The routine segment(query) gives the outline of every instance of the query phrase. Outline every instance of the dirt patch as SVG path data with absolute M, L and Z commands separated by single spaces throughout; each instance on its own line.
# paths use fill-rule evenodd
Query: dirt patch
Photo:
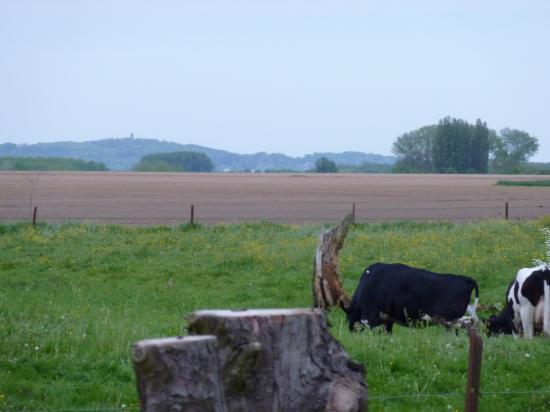
M 495 186 L 498 179 L 533 180 L 534 176 L 454 175 L 339 174 L 227 174 L 56 172 L 42 172 L 34 194 L 34 204 L 38 206 L 38 220 L 53 222 L 70 221 L 86 221 L 142 225 L 187 223 L 189 219 L 191 204 L 195 209 L 195 219 L 201 223 L 213 223 L 262 220 L 293 223 L 337 222 L 356 205 L 356 220 L 369 221 L 405 219 L 423 219 L 463 221 L 504 216 L 505 202 L 509 202 L 510 218 L 530 218 L 550 214 L 550 189 L 542 187 L 517 187 Z M 0 221 L 29 219 L 29 197 L 31 189 L 27 176 L 34 176 L 39 173 L 0 172 Z

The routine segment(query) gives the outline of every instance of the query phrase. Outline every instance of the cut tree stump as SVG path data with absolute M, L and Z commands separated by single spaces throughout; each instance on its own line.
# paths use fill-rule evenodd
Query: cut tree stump
M 193 334 L 208 334 L 218 337 L 218 355 L 225 393 L 225 402 L 229 411 L 248 411 L 252 412 L 273 411 L 324 411 L 347 412 L 365 410 L 364 402 L 367 392 L 364 380 L 365 371 L 361 364 L 354 363 L 336 340 L 329 334 L 324 311 L 317 309 L 275 309 L 235 311 L 226 310 L 200 311 L 189 314 L 189 332 Z
M 314 307 L 319 308 L 329 308 L 335 306 L 341 306 L 344 310 L 350 305 L 350 298 L 343 288 L 341 277 L 339 270 L 339 263 L 338 254 L 343 245 L 349 226 L 353 221 L 353 214 L 348 214 L 339 225 L 333 228 L 322 230 L 319 239 L 314 262 L 313 283 L 313 295 Z
M 133 345 L 133 361 L 136 374 L 141 411 L 148 412 L 183 411 L 196 412 L 208 411 L 217 412 L 226 412 L 217 353 L 217 339 L 213 336 L 195 336 L 195 337 L 155 339 L 140 341 Z

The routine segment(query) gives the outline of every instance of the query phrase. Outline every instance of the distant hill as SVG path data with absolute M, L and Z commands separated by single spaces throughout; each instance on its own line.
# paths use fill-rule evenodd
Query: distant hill
M 153 139 L 121 138 L 119 139 L 106 139 L 83 142 L 60 142 L 16 145 L 11 143 L 0 144 L 0 156 L 15 156 L 68 157 L 104 163 L 111 170 L 130 170 L 144 156 L 149 154 L 180 151 L 194 151 L 204 153 L 213 161 L 216 171 L 250 171 L 279 170 L 283 169 L 301 171 L 313 168 L 316 159 L 325 156 L 337 164 L 358 165 L 363 162 L 386 164 L 392 164 L 396 161 L 396 157 L 358 152 L 328 153 L 315 153 L 300 157 L 292 157 L 278 153 L 237 154 L 226 151 L 190 144 L 181 144 Z

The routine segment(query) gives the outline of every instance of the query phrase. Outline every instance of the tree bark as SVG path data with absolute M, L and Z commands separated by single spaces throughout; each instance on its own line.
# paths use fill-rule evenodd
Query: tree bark
M 215 336 L 200 336 L 195 337 L 156 339 L 140 341 L 133 345 L 133 361 L 136 374 L 141 411 L 148 412 L 182 411 L 197 412 L 209 411 L 216 412 L 226 412 L 226 408 L 223 396 L 223 391 L 217 353 L 217 344 Z
M 279 309 L 265 310 L 231 311 L 227 310 L 195 312 L 189 316 L 189 333 L 215 335 L 218 339 L 218 353 L 225 392 L 225 399 L 228 411 L 263 411 L 330 411 L 347 412 L 364 410 L 363 402 L 366 397 L 366 387 L 364 381 L 364 367 L 352 361 L 337 341 L 329 334 L 324 311 L 317 309 Z
M 353 214 L 348 214 L 338 226 L 330 229 L 322 230 L 319 239 L 314 263 L 313 280 L 313 306 L 317 308 L 328 308 L 340 305 L 344 310 L 350 305 L 350 298 L 343 288 L 341 277 L 339 270 L 339 261 L 338 254 L 343 245 L 349 226 L 353 221 Z

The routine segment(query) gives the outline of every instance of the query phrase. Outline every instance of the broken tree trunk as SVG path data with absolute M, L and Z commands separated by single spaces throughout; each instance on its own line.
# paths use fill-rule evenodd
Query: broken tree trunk
M 199 336 L 195 337 L 155 339 L 140 341 L 133 345 L 133 361 L 136 374 L 141 411 L 146 412 L 181 411 L 200 412 L 204 411 L 219 412 L 226 412 L 217 353 L 217 342 L 215 336 Z
M 319 239 L 314 263 L 313 282 L 313 293 L 314 307 L 321 308 L 329 308 L 338 305 L 345 309 L 350 304 L 350 299 L 343 287 L 340 273 L 339 272 L 339 263 L 338 254 L 343 245 L 349 226 L 353 221 L 353 214 L 348 214 L 338 226 L 330 229 L 322 230 Z
M 347 412 L 364 410 L 363 402 L 366 398 L 365 373 L 363 366 L 353 362 L 339 344 L 329 333 L 324 312 L 318 309 L 279 309 L 238 311 L 220 310 L 194 312 L 189 317 L 189 333 L 215 335 L 218 339 L 218 355 L 223 378 L 226 405 L 229 411 L 324 411 Z

